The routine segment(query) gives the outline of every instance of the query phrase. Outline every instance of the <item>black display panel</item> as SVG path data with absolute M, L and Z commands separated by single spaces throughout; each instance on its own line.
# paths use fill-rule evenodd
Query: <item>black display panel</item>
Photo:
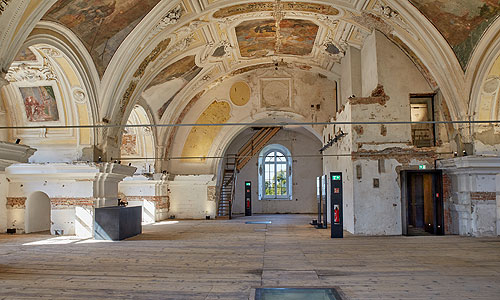
M 343 197 L 342 172 L 330 172 L 330 183 L 331 191 L 330 189 L 331 211 L 331 238 L 343 238 Z

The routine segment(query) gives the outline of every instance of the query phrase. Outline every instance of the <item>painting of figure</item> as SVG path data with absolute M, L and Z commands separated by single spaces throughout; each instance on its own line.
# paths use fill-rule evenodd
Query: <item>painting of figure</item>
M 290 19 L 280 21 L 279 30 L 276 26 L 275 20 L 255 20 L 243 22 L 234 29 L 237 37 L 240 51 L 242 57 L 254 57 L 252 58 L 264 57 L 276 54 L 297 55 L 309 55 L 312 51 L 319 27 L 311 21 Z
M 466 66 L 475 47 L 485 31 L 500 15 L 500 2 L 493 0 L 410 0 L 410 2 L 424 14 L 444 36 L 455 52 L 463 68 Z
M 38 87 L 20 87 L 20 91 L 22 96 L 26 113 L 27 120 L 31 122 L 38 122 L 57 121 L 59 120 L 59 116 L 56 99 L 53 88 L 50 86 L 42 86 Z

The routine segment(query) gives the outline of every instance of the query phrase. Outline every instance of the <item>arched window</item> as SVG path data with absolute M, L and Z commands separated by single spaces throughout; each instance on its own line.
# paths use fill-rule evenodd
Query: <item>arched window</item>
M 259 191 L 260 199 L 280 199 L 282 200 L 291 199 L 292 192 L 291 187 L 292 187 L 291 180 L 291 163 L 290 152 L 283 145 L 269 145 L 262 150 L 259 159 Z

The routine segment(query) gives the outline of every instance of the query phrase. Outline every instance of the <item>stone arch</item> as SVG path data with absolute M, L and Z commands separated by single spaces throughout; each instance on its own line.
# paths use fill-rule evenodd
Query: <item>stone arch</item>
M 26 201 L 25 216 L 25 233 L 31 233 L 38 232 L 47 231 L 51 229 L 51 201 L 49 197 L 46 193 L 39 191 L 33 193 L 28 197 Z

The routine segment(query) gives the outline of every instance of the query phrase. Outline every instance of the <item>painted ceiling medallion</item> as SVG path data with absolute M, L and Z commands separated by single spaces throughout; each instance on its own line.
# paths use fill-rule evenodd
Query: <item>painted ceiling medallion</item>
M 248 103 L 250 98 L 251 92 L 250 88 L 247 83 L 241 81 L 233 84 L 230 90 L 230 98 L 233 104 L 234 104 L 238 106 L 243 106 Z

